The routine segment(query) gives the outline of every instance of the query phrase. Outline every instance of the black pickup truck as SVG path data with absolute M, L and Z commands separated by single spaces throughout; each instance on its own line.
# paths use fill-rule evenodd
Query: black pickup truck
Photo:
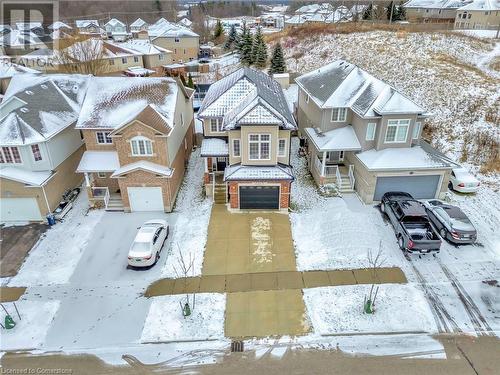
M 437 253 L 440 251 L 441 241 L 438 235 L 434 230 L 429 221 L 425 208 L 422 203 L 413 199 L 410 194 L 402 192 L 389 192 L 383 195 L 380 208 L 382 212 L 386 214 L 393 225 L 400 249 L 410 252 L 423 254 L 432 253 Z

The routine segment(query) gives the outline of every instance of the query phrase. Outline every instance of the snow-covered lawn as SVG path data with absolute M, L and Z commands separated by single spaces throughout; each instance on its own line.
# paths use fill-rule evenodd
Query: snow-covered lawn
M 370 285 L 364 285 L 329 287 L 308 289 L 304 289 L 304 299 L 315 333 L 323 335 L 341 333 L 353 333 L 402 332 L 416 331 L 437 332 L 437 328 L 434 322 L 432 313 L 422 292 L 413 285 L 385 284 L 380 286 L 375 304 L 376 310 L 374 314 L 363 314 L 363 307 L 364 297 L 368 295 L 371 287 Z
M 225 294 L 213 293 L 201 293 L 196 295 L 195 306 L 190 316 L 184 318 L 181 311 L 180 303 L 184 304 L 186 297 L 183 295 L 179 295 L 155 297 L 152 303 L 147 317 L 145 323 L 141 339 L 142 343 L 149 342 L 182 341 L 195 340 L 224 339 L 224 315 L 226 302 L 226 298 Z
M 180 271 L 179 262 L 179 250 L 181 250 L 186 263 L 190 256 L 194 259 L 194 267 L 190 270 L 190 275 L 200 275 L 203 261 L 203 255 L 207 238 L 208 228 L 212 204 L 212 200 L 204 196 L 203 189 L 203 177 L 204 169 L 203 158 L 199 157 L 200 149 L 198 149 L 192 153 L 184 180 L 178 195 L 175 210 L 179 215 L 173 233 L 172 242 L 167 261 L 162 271 L 162 277 L 179 277 L 183 275 L 175 273 Z
M 46 232 L 36 246 L 30 251 L 28 256 L 17 275 L 11 279 L 8 286 L 28 286 L 62 284 L 67 283 L 73 272 L 93 232 L 94 228 L 100 220 L 105 210 L 89 210 L 89 205 L 86 193 L 82 191 L 75 202 L 72 208 L 61 223 L 58 223 Z
M 17 324 L 13 329 L 9 330 L 2 329 L 0 343 L 0 350 L 27 349 L 33 349 L 38 348 L 43 345 L 48 330 L 59 307 L 59 301 L 21 301 L 15 302 L 21 316 L 21 321 L 18 317 L 13 304 L 9 303 L 3 304 L 7 309 Z M 5 313 L 2 310 L 2 319 Z

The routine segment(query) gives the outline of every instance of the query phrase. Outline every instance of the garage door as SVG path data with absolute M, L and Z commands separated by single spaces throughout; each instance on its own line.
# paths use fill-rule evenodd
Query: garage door
M 436 193 L 440 179 L 440 175 L 429 175 L 427 176 L 408 176 L 386 177 L 378 177 L 375 191 L 374 200 L 379 201 L 384 193 L 391 191 L 400 191 L 410 193 L 415 199 L 434 198 Z
M 240 186 L 239 190 L 240 196 L 240 209 L 279 209 L 279 186 Z
M 162 187 L 128 187 L 127 189 L 129 198 L 130 208 L 132 212 L 137 211 L 164 211 L 163 199 L 162 194 Z
M 43 219 L 40 213 L 36 198 L 0 198 L 0 221 L 39 221 Z

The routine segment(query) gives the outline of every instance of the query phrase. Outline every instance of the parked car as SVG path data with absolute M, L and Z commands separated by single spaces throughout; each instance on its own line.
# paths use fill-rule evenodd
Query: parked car
M 388 192 L 383 195 L 380 208 L 382 212 L 387 215 L 395 231 L 398 244 L 401 249 L 410 253 L 417 253 L 424 254 L 433 252 L 437 254 L 440 250 L 441 240 L 429 221 L 425 208 L 421 202 L 414 200 L 410 194 L 403 192 Z
M 439 200 L 431 200 L 424 202 L 428 215 L 429 219 L 439 233 L 442 238 L 456 244 L 470 244 L 475 242 L 477 238 L 477 232 L 475 228 L 463 211 L 459 207 L 447 204 Z
M 169 226 L 166 220 L 157 219 L 145 222 L 139 229 L 128 253 L 128 265 L 135 267 L 146 267 L 154 265 L 158 260 L 165 241 L 169 234 Z
M 451 173 L 449 187 L 453 190 L 463 193 L 475 193 L 479 189 L 480 183 L 467 169 L 463 168 L 454 168 Z

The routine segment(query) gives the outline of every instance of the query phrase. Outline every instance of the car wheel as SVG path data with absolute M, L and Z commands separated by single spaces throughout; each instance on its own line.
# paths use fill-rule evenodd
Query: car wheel
M 453 187 L 453 185 L 451 181 L 449 181 L 448 186 L 449 191 L 450 190 L 454 190 Z
M 380 208 L 381 212 L 385 213 L 385 204 L 382 202 L 381 201 Z
M 440 236 L 444 239 L 446 239 L 446 232 L 445 228 L 441 228 L 440 232 Z
M 160 254 L 158 253 L 156 253 L 155 261 L 154 264 L 156 264 L 160 258 Z
M 401 236 L 399 236 L 398 239 L 398 244 L 401 250 L 405 250 L 404 245 L 403 237 Z

